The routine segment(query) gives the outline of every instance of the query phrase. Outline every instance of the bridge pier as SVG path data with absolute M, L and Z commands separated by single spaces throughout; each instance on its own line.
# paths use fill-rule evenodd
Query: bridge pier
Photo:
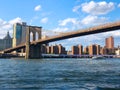
M 26 48 L 25 53 L 26 51 L 25 59 L 37 59 L 41 58 L 41 44 L 38 44 L 30 45 L 30 33 L 31 27 L 27 27 L 26 36 Z M 39 33 L 39 38 L 40 40 L 41 36 Z M 32 29 L 33 29 L 33 28 L 32 27 Z M 40 29 L 41 31 L 41 28 Z
M 36 44 L 38 45 L 26 45 L 26 52 L 25 59 L 37 59 L 41 58 L 41 44 Z
M 34 45 L 30 46 L 30 50 L 29 55 L 30 53 L 29 58 L 32 59 L 37 59 L 41 58 L 41 44 L 36 44 L 38 45 Z
M 30 59 L 30 31 L 29 27 L 25 28 L 27 29 L 26 32 L 26 47 L 25 50 L 26 48 L 25 53 L 26 51 L 25 59 Z

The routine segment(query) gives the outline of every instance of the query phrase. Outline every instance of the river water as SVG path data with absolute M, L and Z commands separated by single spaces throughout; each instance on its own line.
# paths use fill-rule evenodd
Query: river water
M 120 59 L 109 59 L 101 60 L 81 59 L 69 59 L 71 58 L 67 59 L 62 58 L 62 59 L 55 58 L 53 59 L 35 59 L 31 60 L 17 59 L 0 59 L 0 90 L 7 89 L 15 90 L 18 89 L 27 90 L 25 89 L 38 90 L 120 90 Z

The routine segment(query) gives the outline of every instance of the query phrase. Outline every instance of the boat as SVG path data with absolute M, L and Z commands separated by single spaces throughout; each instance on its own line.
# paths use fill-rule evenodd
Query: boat
M 105 57 L 103 56 L 93 56 L 92 59 L 105 59 Z

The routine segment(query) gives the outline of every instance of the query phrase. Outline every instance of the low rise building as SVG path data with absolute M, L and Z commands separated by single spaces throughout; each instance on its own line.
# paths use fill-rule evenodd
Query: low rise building
M 47 46 L 47 54 L 66 54 L 66 52 L 65 47 L 64 47 L 60 44 L 58 45 Z
M 74 54 L 78 55 L 76 54 L 82 55 L 83 53 L 83 46 L 81 45 L 75 45 L 77 46 L 72 46 L 72 50 L 70 51 L 72 51 L 72 55 L 76 55 Z
M 11 39 L 10 35 L 8 31 L 6 35 L 3 39 L 0 39 L 0 50 L 4 50 L 5 49 L 13 47 L 12 46 L 12 37 Z
M 120 55 L 120 46 L 118 46 L 118 47 L 115 51 L 116 56 L 117 55 Z
M 100 45 L 94 44 L 92 45 L 91 45 L 88 47 L 89 51 L 89 55 L 100 55 Z

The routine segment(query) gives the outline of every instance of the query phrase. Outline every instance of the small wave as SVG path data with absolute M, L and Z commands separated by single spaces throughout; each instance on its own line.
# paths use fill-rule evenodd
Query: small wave
M 120 90 L 120 88 L 116 88 L 104 87 L 97 87 L 96 90 Z

